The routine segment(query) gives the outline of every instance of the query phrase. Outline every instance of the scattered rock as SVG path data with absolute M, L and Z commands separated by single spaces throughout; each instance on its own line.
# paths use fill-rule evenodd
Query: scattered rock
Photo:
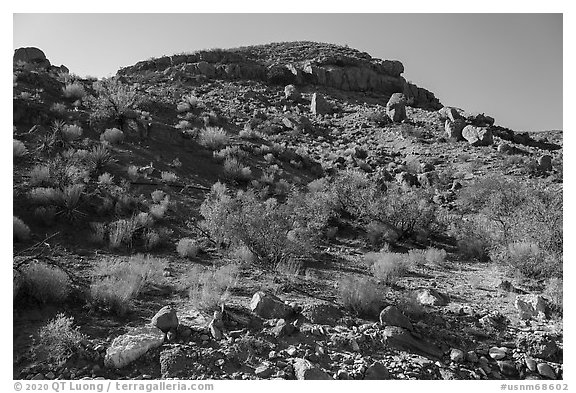
M 300 93 L 294 85 L 286 85 L 284 89 L 285 98 L 288 100 L 294 101 L 298 101 L 302 98 Z
M 515 362 L 508 360 L 502 360 L 497 362 L 501 373 L 506 376 L 511 377 L 517 377 L 519 373 L 517 368 Z
M 322 115 L 331 113 L 332 110 L 330 105 L 321 94 L 317 93 L 314 93 L 312 97 L 310 109 L 312 114 L 318 115 Z
M 493 139 L 492 132 L 488 128 L 478 127 L 470 125 L 464 127 L 462 131 L 462 137 L 467 140 L 470 145 L 475 146 L 488 146 L 493 143 Z
M 441 357 L 443 353 L 440 349 L 435 346 L 420 339 L 415 338 L 409 331 L 400 327 L 392 326 L 386 326 L 383 332 L 384 339 L 384 343 L 390 347 L 405 350 L 418 352 L 436 357 Z
M 151 324 L 166 333 L 173 329 L 177 329 L 179 321 L 175 310 L 170 306 L 165 306 L 157 312 L 152 319 Z
M 539 363 L 537 366 L 537 370 L 540 375 L 551 379 L 556 379 L 556 374 L 552 367 L 549 364 L 545 363 Z
M 466 354 L 466 358 L 468 362 L 474 363 L 478 362 L 479 359 L 477 355 L 474 351 L 468 351 Z
M 552 157 L 549 155 L 542 155 L 538 160 L 538 168 L 539 170 L 544 172 L 548 172 L 552 171 Z
M 276 296 L 260 291 L 255 293 L 250 303 L 250 309 L 259 316 L 266 319 L 279 318 L 287 318 L 292 313 L 292 309 Z
M 547 302 L 541 295 L 531 294 L 526 295 L 517 295 L 515 299 L 515 306 L 518 311 L 520 319 L 528 319 L 532 318 L 545 319 L 548 317 L 547 312 Z
M 385 380 L 390 379 L 389 372 L 385 365 L 379 362 L 374 362 L 371 366 L 367 368 L 364 378 L 366 380 Z
M 161 346 L 164 340 L 164 333 L 159 329 L 154 326 L 145 326 L 133 329 L 129 332 L 118 337 L 112 342 L 111 346 L 107 349 L 104 362 L 107 367 L 114 368 L 122 368 L 145 354 L 148 350 Z
M 446 306 L 449 302 L 449 298 L 447 295 L 439 293 L 436 289 L 430 288 L 426 288 L 424 289 L 420 289 L 415 292 L 417 301 L 422 305 L 433 306 Z
M 305 359 L 300 358 L 296 359 L 293 366 L 296 379 L 301 380 L 332 380 L 333 378 L 325 372 L 319 368 L 315 366 L 309 361 Z
M 405 105 L 406 107 L 407 101 L 405 95 L 401 93 L 393 93 L 390 98 L 386 105 L 386 112 L 388 116 L 393 122 L 398 123 L 403 121 L 407 119 Z
M 397 307 L 393 306 L 387 306 L 380 314 L 379 318 L 381 326 L 397 326 L 412 331 L 414 330 L 411 322 Z
M 261 365 L 257 367 L 255 371 L 255 375 L 260 378 L 265 379 L 269 378 L 274 374 L 274 370 L 267 364 L 261 364 Z
M 506 357 L 507 353 L 507 348 L 503 347 L 493 347 L 489 349 L 489 355 L 492 359 L 496 360 L 500 360 Z
M 280 337 L 289 335 L 293 333 L 296 329 L 294 325 L 286 322 L 284 319 L 280 319 L 277 323 L 272 329 L 272 333 L 273 333 L 275 337 Z
M 343 315 L 342 311 L 336 306 L 330 303 L 314 303 L 316 304 L 311 304 L 304 307 L 302 314 L 307 320 L 314 324 L 329 325 L 334 326 Z
M 183 349 L 179 347 L 163 350 L 160 354 L 160 366 L 162 378 L 170 378 L 185 377 L 190 359 L 188 359 Z
M 525 359 L 525 363 L 529 371 L 536 372 L 537 370 L 537 365 L 536 361 L 532 358 L 530 357 L 526 357 Z
M 445 122 L 445 127 L 446 137 L 452 140 L 458 141 L 463 139 L 462 132 L 466 125 L 465 121 L 461 119 L 457 119 L 453 121 L 448 118 Z
M 457 120 L 463 120 L 462 116 L 455 108 L 451 107 L 446 107 L 446 106 L 438 110 L 441 119 L 446 120 L 450 120 L 448 121 L 454 122 Z
M 456 362 L 454 363 L 459 363 L 463 362 L 465 358 L 465 354 L 462 350 L 454 348 L 450 350 L 450 357 L 451 361 Z

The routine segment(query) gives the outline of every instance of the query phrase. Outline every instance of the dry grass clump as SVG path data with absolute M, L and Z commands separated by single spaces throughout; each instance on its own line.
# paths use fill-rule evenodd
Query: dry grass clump
M 59 303 L 66 300 L 70 292 L 70 279 L 66 273 L 59 268 L 53 267 L 40 263 L 34 263 L 25 267 L 22 271 L 23 286 L 27 294 L 39 302 L 44 303 Z
M 447 254 L 445 250 L 441 249 L 432 248 L 428 248 L 425 250 L 413 249 L 408 251 L 408 265 L 417 266 L 433 265 L 438 266 L 444 266 L 446 261 Z
M 132 219 L 120 219 L 110 223 L 108 227 L 109 239 L 110 248 L 114 249 L 120 247 L 120 245 L 124 244 L 131 247 L 135 232 L 138 228 L 137 222 Z
M 119 315 L 123 315 L 131 308 L 133 300 L 150 284 L 154 284 L 158 285 L 164 282 L 163 270 L 167 266 L 167 262 L 163 259 L 138 254 L 127 258 L 110 258 L 99 261 L 94 270 L 92 283 L 90 290 L 91 305 L 96 308 L 103 309 Z
M 214 150 L 218 150 L 224 147 L 229 144 L 230 139 L 228 135 L 225 130 L 219 127 L 207 127 L 201 131 L 198 137 L 198 143 L 203 146 L 209 149 Z
M 200 248 L 196 240 L 188 238 L 183 238 L 178 241 L 176 248 L 178 253 L 181 257 L 191 258 L 194 257 L 198 254 Z
M 29 239 L 31 232 L 30 228 L 19 218 L 15 216 L 13 216 L 13 239 L 16 241 L 25 241 Z
M 227 158 L 224 162 L 224 173 L 225 177 L 231 180 L 242 182 L 250 180 L 252 173 L 250 168 L 242 165 L 238 159 L 233 157 L 231 158 Z
M 86 340 L 86 336 L 80 333 L 78 327 L 74 328 L 74 321 L 73 317 L 66 317 L 63 313 L 59 313 L 55 318 L 51 320 L 39 330 L 38 341 L 35 350 L 44 355 L 49 365 L 58 366 L 64 363 L 75 353 L 82 348 L 82 342 Z
M 187 273 L 187 282 L 189 290 L 189 297 L 194 307 L 205 311 L 210 312 L 220 309 L 221 304 L 225 302 L 229 295 L 231 289 L 237 284 L 239 273 L 239 267 L 235 264 L 230 264 L 215 268 L 205 269 L 199 266 L 195 266 Z
M 389 285 L 393 284 L 408 271 L 411 263 L 409 256 L 407 254 L 403 254 L 390 252 L 380 252 L 376 253 L 369 253 L 365 255 L 364 260 L 367 265 L 370 266 L 375 277 L 380 280 Z
M 347 277 L 338 282 L 338 287 L 339 299 L 346 308 L 359 315 L 372 317 L 377 316 L 380 311 L 383 304 L 383 292 L 379 286 L 374 281 L 368 277 Z

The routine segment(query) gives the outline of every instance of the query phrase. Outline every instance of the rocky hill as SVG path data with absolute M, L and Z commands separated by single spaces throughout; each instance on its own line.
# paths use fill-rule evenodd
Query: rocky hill
M 493 117 L 441 105 L 433 93 L 405 81 L 401 61 L 379 59 L 347 47 L 309 42 L 290 42 L 221 50 L 208 50 L 147 60 L 119 70 L 114 79 L 86 80 L 52 65 L 38 48 L 21 48 L 14 54 L 14 378 L 219 379 L 561 379 L 563 374 L 562 280 L 562 132 L 521 133 L 499 126 Z

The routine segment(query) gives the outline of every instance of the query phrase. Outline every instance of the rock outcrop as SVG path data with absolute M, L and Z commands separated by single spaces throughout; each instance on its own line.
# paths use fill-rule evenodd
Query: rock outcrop
M 164 340 L 164 333 L 159 329 L 153 326 L 150 325 L 132 329 L 131 331 L 116 338 L 106 352 L 104 363 L 107 367 L 114 368 L 121 368 L 131 363 L 147 352 L 151 349 L 161 346 Z

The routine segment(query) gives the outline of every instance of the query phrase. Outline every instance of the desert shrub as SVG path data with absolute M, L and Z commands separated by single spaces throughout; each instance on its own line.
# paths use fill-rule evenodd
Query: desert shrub
M 249 265 L 255 262 L 255 257 L 253 253 L 245 245 L 241 245 L 232 248 L 229 252 L 229 257 L 234 260 L 242 264 L 247 264 Z
M 260 200 L 256 197 L 253 191 L 241 192 L 232 195 L 222 183 L 215 183 L 201 206 L 200 211 L 204 219 L 202 224 L 215 242 L 233 245 L 245 245 L 255 256 L 257 261 L 264 266 L 273 267 L 283 260 L 300 256 L 307 250 L 311 248 L 310 237 L 305 228 L 296 227 L 294 209 L 288 204 L 282 204 L 274 199 Z
M 57 214 L 57 210 L 55 206 L 39 206 L 34 209 L 34 216 L 44 225 L 48 226 L 53 224 L 55 220 Z
M 390 252 L 380 252 L 376 253 L 369 253 L 364 256 L 364 261 L 371 269 L 375 277 L 379 280 L 383 281 L 385 284 L 392 285 L 409 270 L 411 261 L 409 257 L 410 255 Z
M 131 181 L 136 181 L 139 177 L 139 172 L 138 167 L 134 165 L 130 165 L 127 169 L 127 174 L 128 176 Z
M 239 160 L 235 158 L 227 158 L 224 163 L 224 175 L 227 179 L 239 182 L 244 182 L 249 180 L 251 176 L 251 171 L 249 167 L 245 167 L 241 164 Z
M 113 161 L 112 157 L 108 148 L 104 144 L 100 144 L 92 148 L 92 149 L 89 153 L 87 158 L 96 173 L 100 173 L 107 165 Z
M 70 279 L 65 272 L 58 268 L 39 263 L 34 263 L 26 266 L 22 271 L 23 279 L 23 286 L 27 294 L 36 300 L 41 303 L 58 303 L 66 300 L 70 292 Z
M 97 181 L 99 186 L 104 186 L 104 187 L 108 186 L 112 186 L 114 183 L 114 176 L 106 172 L 98 176 L 98 177 Z
M 116 144 L 121 143 L 124 139 L 124 132 L 117 128 L 112 128 L 110 129 L 106 129 L 100 136 L 100 140 L 111 144 Z
M 29 175 L 30 179 L 29 182 L 31 186 L 45 185 L 49 185 L 51 180 L 50 173 L 50 167 L 46 165 L 36 165 L 30 170 Z
M 553 256 L 542 250 L 537 244 L 528 242 L 510 243 L 506 248 L 499 248 L 492 250 L 491 259 L 511 268 L 513 270 L 519 272 L 526 277 L 539 278 L 558 277 L 562 277 L 562 263 L 555 260 Z
M 165 198 L 161 203 L 157 204 L 154 204 L 150 206 L 149 211 L 150 214 L 154 219 L 159 220 L 163 218 L 167 211 L 169 207 L 169 203 Z
M 98 222 L 91 222 L 90 221 L 89 226 L 91 229 L 91 233 L 89 238 L 92 243 L 99 244 L 99 245 L 104 244 L 107 231 L 106 225 L 104 223 Z
M 62 312 L 39 330 L 38 338 L 38 342 L 35 350 L 42 354 L 45 358 L 49 365 L 55 366 L 59 366 L 66 362 L 71 356 L 83 349 L 82 343 L 86 340 L 86 336 L 79 332 L 79 328 L 74 326 L 74 321 L 73 317 L 66 317 Z
M 86 92 L 83 85 L 81 83 L 77 82 L 73 82 L 73 83 L 66 84 L 62 89 L 64 97 L 76 100 L 84 98 L 86 96 Z
M 161 174 L 161 180 L 166 183 L 173 183 L 177 181 L 178 180 L 178 176 L 174 173 L 172 172 L 162 171 Z
M 66 125 L 62 130 L 62 137 L 68 142 L 80 139 L 82 137 L 83 131 L 81 127 L 77 125 Z
M 228 135 L 224 129 L 217 127 L 207 127 L 201 131 L 198 137 L 198 143 L 203 146 L 209 149 L 214 150 L 218 150 L 228 145 L 230 139 Z
M 238 135 L 241 139 L 248 140 L 254 140 L 263 138 L 263 136 L 260 132 L 253 130 L 250 128 L 244 128 L 244 129 L 240 131 Z
M 446 264 L 446 260 L 447 254 L 445 250 L 441 249 L 431 248 L 427 248 L 424 253 L 425 258 L 427 263 L 433 265 L 442 266 Z
M 155 249 L 162 244 L 162 238 L 160 234 L 155 230 L 151 229 L 145 231 L 143 236 L 144 242 L 144 248 L 148 251 Z
M 24 156 L 28 151 L 26 147 L 23 142 L 19 141 L 20 140 L 13 139 L 13 156 L 14 158 L 18 158 Z
M 28 197 L 32 203 L 40 205 L 49 205 L 56 204 L 60 198 L 60 191 L 54 188 L 48 187 L 37 187 L 30 190 L 28 194 Z
M 134 299 L 151 284 L 159 285 L 164 283 L 163 270 L 167 266 L 167 262 L 163 259 L 138 254 L 127 258 L 112 258 L 104 259 L 98 262 L 94 269 L 92 283 L 90 289 L 90 299 L 92 307 L 103 309 L 123 316 L 131 307 Z
M 29 227 L 19 218 L 15 216 L 13 216 L 13 238 L 15 241 L 19 241 L 19 242 L 28 240 L 30 237 L 31 231 Z
M 333 199 L 332 203 L 337 213 L 341 216 L 349 217 L 357 219 L 363 217 L 368 209 L 367 205 L 377 198 L 378 192 L 374 183 L 370 181 L 364 173 L 356 171 L 348 170 L 339 174 L 330 185 L 330 190 Z
M 66 105 L 62 103 L 55 103 L 50 107 L 50 111 L 51 111 L 58 115 L 62 116 L 66 114 L 67 110 Z
M 409 292 L 400 294 L 396 301 L 396 305 L 405 315 L 414 320 L 418 320 L 422 318 L 426 313 L 424 306 L 419 302 L 415 293 L 416 292 Z
M 374 317 L 380 312 L 384 302 L 383 301 L 384 298 L 382 289 L 369 277 L 346 277 L 338 282 L 338 291 L 339 299 L 343 306 L 353 312 L 361 316 Z
M 90 116 L 91 121 L 102 122 L 112 122 L 122 131 L 124 131 L 129 121 L 137 116 L 135 111 L 141 102 L 141 99 L 135 87 L 126 85 L 122 83 L 116 78 L 110 78 L 95 82 L 93 86 L 96 93 L 95 97 L 89 97 L 88 103 L 92 109 Z
M 159 203 L 166 197 L 166 193 L 164 191 L 160 190 L 156 190 L 151 193 L 152 201 L 155 203 Z
M 217 268 L 205 269 L 199 266 L 195 266 L 188 272 L 186 280 L 189 290 L 189 297 L 193 306 L 198 309 L 210 312 L 217 311 L 230 295 L 230 290 L 236 285 L 239 274 L 239 267 L 234 264 L 229 264 Z
M 291 277 L 299 275 L 300 271 L 302 270 L 303 264 L 302 260 L 292 259 L 287 259 L 279 263 L 275 268 L 275 272 L 279 273 L 283 275 Z
M 244 150 L 239 147 L 241 146 L 228 146 L 223 149 L 213 152 L 213 157 L 218 160 L 223 161 L 226 159 L 236 158 L 239 159 L 244 159 L 248 157 L 248 153 Z
M 178 241 L 176 248 L 178 253 L 182 257 L 191 258 L 189 257 L 194 257 L 198 254 L 199 246 L 196 240 L 188 238 L 183 238 Z
M 136 221 L 132 219 L 119 219 L 119 220 L 112 222 L 108 225 L 109 240 L 109 244 L 112 249 L 115 249 L 119 247 L 123 244 L 127 245 L 128 247 L 132 247 L 133 238 L 135 233 L 138 228 Z
M 543 295 L 549 300 L 549 306 L 551 310 L 555 313 L 559 315 L 563 315 L 563 278 L 559 277 L 554 277 L 547 280 Z
M 185 120 L 180 120 L 176 126 L 174 127 L 177 129 L 181 130 L 185 130 L 192 129 L 193 127 L 191 123 L 189 121 Z

